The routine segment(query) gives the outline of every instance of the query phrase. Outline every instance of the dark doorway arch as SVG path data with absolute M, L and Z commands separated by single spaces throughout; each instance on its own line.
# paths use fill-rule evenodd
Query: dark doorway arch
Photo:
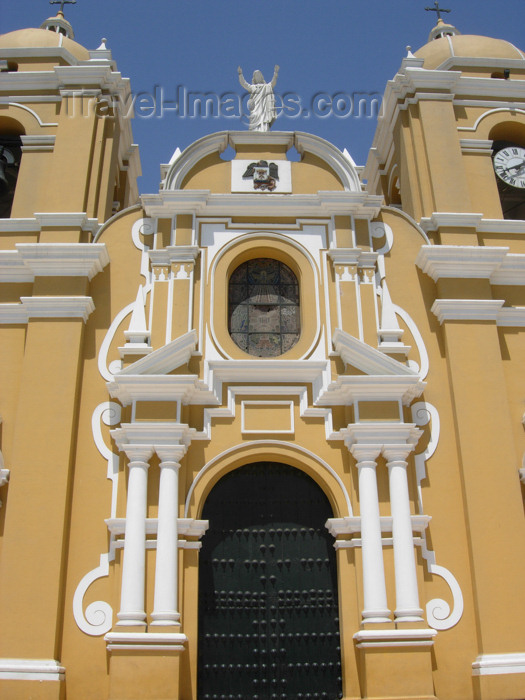
M 280 463 L 261 462 L 245 466 L 227 474 L 212 488 L 201 515 L 211 523 L 201 545 L 199 581 L 199 645 L 198 700 L 334 699 L 342 697 L 336 564 L 332 538 L 325 528 L 325 521 L 333 515 L 328 500 L 318 485 L 302 471 Z

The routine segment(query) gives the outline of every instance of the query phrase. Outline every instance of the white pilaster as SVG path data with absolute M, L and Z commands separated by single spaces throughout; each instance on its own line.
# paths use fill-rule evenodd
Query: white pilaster
M 363 570 L 364 606 L 362 613 L 363 621 L 373 623 L 387 623 L 391 621 L 387 602 L 382 543 L 376 472 L 376 460 L 381 450 L 376 446 L 354 445 L 351 449 L 352 454 L 356 458 L 359 477 L 359 493 L 361 524 Z
M 414 449 L 414 445 L 404 445 L 385 446 L 383 450 L 389 472 L 389 478 L 395 572 L 396 600 L 395 618 L 396 622 L 422 622 L 422 610 L 419 605 L 418 589 L 408 485 L 406 456 Z
M 117 616 L 119 620 L 118 626 L 145 626 L 146 613 L 144 609 L 145 575 L 146 518 L 147 512 L 147 488 L 149 461 L 153 453 L 153 448 L 148 446 L 139 446 L 125 445 L 123 448 L 130 460 L 129 471 L 123 567 L 122 572 L 121 605 L 120 611 Z
M 183 457 L 187 449 L 185 445 L 156 447 L 160 460 L 160 472 L 158 515 L 157 546 L 154 597 L 154 610 L 151 616 L 153 626 L 178 625 L 180 618 L 178 610 L 178 526 L 177 522 L 178 510 L 178 474 L 180 466 L 179 460 Z

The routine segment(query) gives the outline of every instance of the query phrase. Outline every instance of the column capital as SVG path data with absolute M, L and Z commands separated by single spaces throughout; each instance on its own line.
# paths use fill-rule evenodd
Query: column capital
M 415 443 L 410 443 L 406 444 L 384 445 L 382 451 L 384 456 L 387 461 L 387 467 L 394 463 L 404 462 L 406 467 L 406 459 L 411 452 L 415 449 Z
M 130 464 L 134 462 L 140 462 L 148 464 L 154 452 L 153 447 L 148 445 L 139 445 L 125 444 L 118 447 L 125 453 L 129 460 Z
M 367 463 L 371 462 L 375 463 L 381 452 L 381 445 L 359 444 L 354 444 L 349 447 L 350 452 L 357 462 L 358 468 L 363 463 Z
M 175 444 L 171 445 L 155 445 L 154 449 L 160 460 L 160 468 L 176 464 L 180 467 L 180 462 L 187 452 L 188 446 L 184 444 Z

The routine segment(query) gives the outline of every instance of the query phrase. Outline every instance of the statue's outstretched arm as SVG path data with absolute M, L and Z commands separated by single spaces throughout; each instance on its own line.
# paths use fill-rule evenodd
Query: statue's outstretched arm
M 272 79 L 271 84 L 272 88 L 274 88 L 276 84 L 278 76 L 279 69 L 279 65 L 275 65 L 273 78 Z
M 251 86 L 249 83 L 248 84 L 244 78 L 241 67 L 239 65 L 238 70 L 239 81 L 241 85 L 245 90 L 250 91 Z

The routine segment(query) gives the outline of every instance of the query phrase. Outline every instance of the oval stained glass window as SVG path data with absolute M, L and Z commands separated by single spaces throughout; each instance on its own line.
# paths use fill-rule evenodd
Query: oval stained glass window
M 296 344 L 300 335 L 300 320 L 299 287 L 296 276 L 288 266 L 281 262 L 270 258 L 257 258 L 243 263 L 233 273 L 229 282 L 229 332 L 236 345 L 248 354 L 260 357 L 274 357 L 284 354 Z

